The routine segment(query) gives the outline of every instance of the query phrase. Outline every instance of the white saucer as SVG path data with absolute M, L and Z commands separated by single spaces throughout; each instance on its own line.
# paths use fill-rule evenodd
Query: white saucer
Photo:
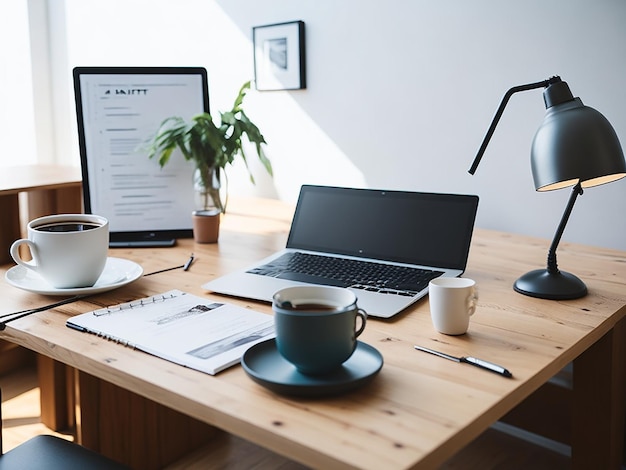
M 39 294 L 59 296 L 68 295 L 89 295 L 112 290 L 130 283 L 142 276 L 143 272 L 143 268 L 138 264 L 132 261 L 120 258 L 108 257 L 104 270 L 97 282 L 92 287 L 74 288 L 55 288 L 48 284 L 43 278 L 33 271 L 22 266 L 17 265 L 9 269 L 5 274 L 5 278 L 8 283 L 18 288 Z

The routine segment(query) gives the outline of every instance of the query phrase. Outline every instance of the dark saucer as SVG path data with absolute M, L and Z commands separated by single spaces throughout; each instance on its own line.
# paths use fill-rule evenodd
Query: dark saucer
M 337 370 L 327 375 L 321 376 L 310 376 L 300 373 L 295 366 L 282 357 L 278 351 L 274 338 L 252 346 L 244 354 L 241 361 L 242 366 L 245 371 L 254 381 L 276 393 L 293 396 L 312 397 L 322 397 L 340 394 L 362 386 L 371 381 L 383 366 L 383 358 L 379 351 L 373 347 L 361 342 L 357 342 L 357 347 L 353 355 Z

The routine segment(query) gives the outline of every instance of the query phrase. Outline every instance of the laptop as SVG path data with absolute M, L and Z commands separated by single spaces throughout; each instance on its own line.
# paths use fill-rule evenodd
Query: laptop
M 457 277 L 463 273 L 466 266 L 478 204 L 478 197 L 474 195 L 446 194 L 304 185 L 301 189 L 285 249 L 278 252 L 240 271 L 231 273 L 204 284 L 203 288 L 217 293 L 271 302 L 273 294 L 279 289 L 295 285 L 316 284 L 346 287 L 357 294 L 358 305 L 373 317 L 388 318 L 400 312 L 427 294 L 429 280 L 440 276 Z
M 156 131 L 163 120 L 171 116 L 179 116 L 185 119 L 209 110 L 207 73 L 204 67 L 75 67 L 73 73 L 79 142 L 83 183 L 83 199 L 85 212 L 102 215 L 109 220 L 110 247 L 135 247 L 172 246 L 178 238 L 189 238 L 193 236 L 191 212 L 195 206 L 190 185 L 195 167 L 193 163 L 185 160 L 177 149 L 166 167 L 161 168 L 155 160 L 147 157 L 146 142 Z

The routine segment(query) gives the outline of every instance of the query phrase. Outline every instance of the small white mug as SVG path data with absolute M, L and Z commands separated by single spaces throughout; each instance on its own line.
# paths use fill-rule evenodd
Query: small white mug
M 478 297 L 475 280 L 465 278 L 450 278 L 440 277 L 429 282 L 429 299 L 431 318 L 435 329 L 441 333 L 449 335 L 461 335 L 467 332 L 469 325 L 470 316 L 474 314 Z
M 93 286 L 103 272 L 107 260 L 109 237 L 109 224 L 106 218 L 97 215 L 81 214 L 64 214 L 41 217 L 33 220 L 27 224 L 28 239 L 15 240 L 10 249 L 10 254 L 16 263 L 38 274 L 54 288 L 80 288 Z M 21 245 L 27 245 L 31 253 L 32 261 L 26 261 L 21 258 L 19 250 Z

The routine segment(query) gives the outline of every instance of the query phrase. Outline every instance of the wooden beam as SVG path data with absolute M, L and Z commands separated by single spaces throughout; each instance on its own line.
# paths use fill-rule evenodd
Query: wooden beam
M 580 431 L 572 434 L 572 457 L 576 469 L 600 468 L 607 469 L 617 469 L 622 467 L 623 459 L 626 407 L 626 318 L 622 318 L 615 327 L 575 360 L 574 371 L 573 428 Z

